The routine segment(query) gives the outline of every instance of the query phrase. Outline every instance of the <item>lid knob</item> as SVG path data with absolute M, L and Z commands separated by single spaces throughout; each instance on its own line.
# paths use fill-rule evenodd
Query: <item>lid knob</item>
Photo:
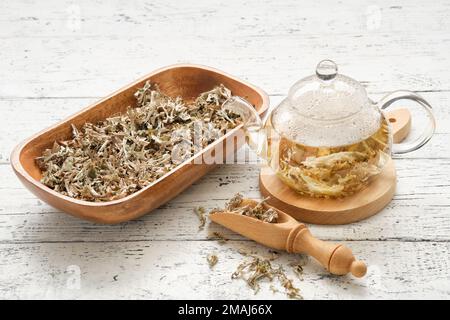
M 318 63 L 318 64 L 316 68 L 316 73 L 319 78 L 323 80 L 328 80 L 332 79 L 337 75 L 338 69 L 337 64 L 331 60 L 323 60 Z

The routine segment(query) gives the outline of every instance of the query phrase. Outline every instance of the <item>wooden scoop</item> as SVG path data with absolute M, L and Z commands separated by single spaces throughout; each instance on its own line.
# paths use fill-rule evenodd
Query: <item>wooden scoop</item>
M 280 210 L 273 208 L 278 214 L 277 223 L 272 223 L 264 222 L 255 218 L 231 212 L 216 212 L 210 215 L 211 220 L 242 235 L 266 246 L 279 250 L 285 250 L 290 253 L 305 253 L 317 259 L 330 273 L 338 275 L 344 275 L 350 272 L 356 277 L 362 277 L 366 274 L 367 268 L 364 262 L 356 260 L 350 249 L 342 245 L 325 242 L 314 237 L 306 226 Z M 253 207 L 258 203 L 250 199 L 243 199 L 240 205 L 242 207 L 248 206 Z M 271 208 L 269 205 L 263 204 L 266 209 Z

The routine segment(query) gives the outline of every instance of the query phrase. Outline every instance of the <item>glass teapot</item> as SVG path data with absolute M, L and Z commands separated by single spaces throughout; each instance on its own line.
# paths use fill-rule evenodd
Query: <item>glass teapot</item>
M 337 65 L 332 60 L 323 60 L 317 65 L 316 73 L 297 82 L 290 89 L 287 97 L 262 121 L 253 107 L 245 99 L 233 97 L 224 103 L 223 107 L 242 116 L 248 144 L 260 156 L 265 159 L 281 180 L 303 196 L 336 198 L 351 195 L 365 187 L 373 177 L 379 174 L 393 153 L 402 154 L 416 150 L 428 142 L 435 130 L 435 123 L 430 104 L 416 93 L 408 91 L 396 91 L 389 94 L 376 103 L 369 99 L 365 89 L 358 81 L 338 73 Z M 408 99 L 416 102 L 425 109 L 429 120 L 427 128 L 416 140 L 406 143 L 392 144 L 392 127 L 383 112 L 394 102 L 401 99 Z

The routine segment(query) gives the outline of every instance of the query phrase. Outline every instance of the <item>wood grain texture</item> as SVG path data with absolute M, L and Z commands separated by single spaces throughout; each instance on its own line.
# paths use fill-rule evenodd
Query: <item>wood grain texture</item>
M 152 213 L 137 220 L 115 226 L 98 225 L 76 219 L 63 214 L 43 203 L 23 188 L 8 166 L 0 166 L 0 190 L 2 197 L 2 205 L 0 209 L 0 243 L 81 242 L 112 241 L 110 242 L 165 240 L 194 241 L 208 238 L 208 229 L 198 233 L 198 219 L 192 210 L 199 205 L 209 209 L 222 206 L 238 191 L 251 198 L 259 198 L 258 181 L 259 167 L 250 165 L 221 165 L 173 200 Z M 450 172 L 450 162 L 445 160 L 397 160 L 398 181 L 397 192 L 392 202 L 379 214 L 367 220 L 344 226 L 324 226 L 310 225 L 311 231 L 319 238 L 325 240 L 351 240 L 388 241 L 392 240 L 413 241 L 450 241 L 450 183 L 442 180 L 441 172 Z M 215 225 L 211 225 L 211 231 L 220 231 L 233 239 L 242 239 L 238 236 Z M 423 176 L 423 170 L 428 171 L 427 175 Z
M 450 67 L 450 3 L 444 0 L 434 1 L 432 5 L 419 0 L 343 1 L 334 5 L 325 0 L 305 1 L 286 0 L 275 5 L 267 0 L 174 1 L 31 1 L 20 0 L 0 2 L 0 151 L 0 298 L 250 298 L 285 298 L 284 294 L 274 294 L 266 287 L 255 297 L 243 282 L 229 280 L 232 273 L 242 258 L 236 251 L 240 246 L 253 247 L 262 253 L 267 250 L 213 223 L 198 233 L 198 221 L 191 209 L 201 205 L 209 209 L 221 205 L 238 191 L 251 198 L 259 198 L 258 181 L 259 169 L 253 159 L 251 164 L 220 166 L 177 197 L 153 213 L 135 221 L 113 226 L 96 225 L 67 216 L 43 203 L 23 188 L 10 169 L 9 158 L 12 147 L 23 139 L 55 123 L 152 70 L 168 64 L 188 62 L 210 65 L 253 83 L 269 93 L 272 107 L 283 99 L 289 87 L 298 79 L 312 73 L 318 61 L 329 57 L 338 63 L 341 72 L 363 82 L 372 98 L 376 100 L 392 90 L 407 89 L 419 91 L 432 105 L 437 119 L 437 133 L 423 149 L 396 159 L 398 185 L 394 200 L 379 214 L 364 221 L 345 226 L 309 226 L 312 233 L 320 239 L 345 242 L 357 256 L 369 263 L 368 275 L 362 279 L 331 277 L 312 261 L 305 266 L 305 281 L 297 282 L 305 298 L 450 298 L 449 262 L 450 258 L 450 77 L 447 71 Z M 78 266 L 81 274 L 80 289 L 69 289 L 67 281 L 74 270 L 68 266 Z M 220 231 L 233 240 L 222 246 L 207 239 L 210 231 Z M 209 271 L 205 256 L 212 251 L 218 252 L 219 262 L 214 271 Z M 295 255 L 281 254 L 281 262 L 294 261 Z M 422 121 L 413 113 L 412 133 Z
M 229 241 L 225 246 L 213 241 L 160 241 L 138 242 L 129 241 L 117 243 L 50 243 L 11 245 L 6 244 L 0 245 L 0 254 L 4 257 L 0 263 L 2 270 L 0 274 L 0 294 L 2 298 L 64 298 L 167 299 L 193 297 L 207 299 L 260 299 L 265 298 L 286 299 L 283 289 L 278 287 L 281 292 L 276 294 L 272 293 L 267 283 L 263 283 L 260 291 L 256 296 L 244 281 L 231 279 L 231 275 L 243 258 L 237 251 L 243 247 L 263 255 L 268 255 L 267 249 L 248 241 Z M 349 276 L 332 276 L 317 263 L 307 260 L 304 269 L 304 281 L 299 281 L 287 266 L 292 262 L 298 262 L 301 256 L 297 254 L 283 254 L 278 262 L 286 267 L 287 274 L 301 290 L 301 294 L 307 299 L 335 299 L 408 298 L 422 299 L 445 298 L 450 294 L 450 285 L 448 273 L 450 257 L 450 243 L 422 242 L 380 242 L 355 241 L 348 243 L 356 256 L 364 256 L 369 267 L 367 275 L 359 280 Z M 205 257 L 212 252 L 217 253 L 219 261 L 213 270 L 210 270 Z M 71 281 L 79 275 L 79 287 Z
M 113 4 L 101 1 L 94 4 L 87 0 L 76 3 L 65 1 L 50 1 L 45 4 L 2 1 L 0 18 L 6 26 L 0 33 L 3 49 L 0 56 L 0 70 L 14 71 L 8 79 L 2 78 L 0 84 L 0 96 L 103 96 L 155 68 L 176 62 L 188 62 L 212 65 L 266 89 L 269 94 L 285 94 L 289 86 L 300 77 L 312 73 L 317 62 L 324 58 L 333 58 L 340 66 L 340 71 L 368 84 L 371 91 L 387 91 L 404 88 L 412 90 L 449 90 L 447 76 L 442 67 L 450 64 L 448 55 L 449 23 L 447 15 L 450 3 L 439 0 L 430 7 L 418 1 L 401 0 L 393 4 L 388 0 L 373 2 L 350 0 L 335 5 L 335 11 L 326 0 L 302 2 L 291 0 L 275 5 L 270 0 L 218 1 L 213 5 L 207 1 L 143 1 L 128 5 L 115 0 Z M 37 75 L 30 78 L 30 70 Z

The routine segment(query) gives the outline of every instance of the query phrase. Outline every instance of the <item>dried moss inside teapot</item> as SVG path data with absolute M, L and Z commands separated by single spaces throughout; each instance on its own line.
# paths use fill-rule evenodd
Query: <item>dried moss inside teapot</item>
M 374 176 L 380 173 L 390 156 L 391 142 L 390 126 L 378 106 L 368 98 L 365 88 L 358 82 L 337 72 L 337 65 L 328 59 L 318 63 L 315 74 L 300 80 L 292 86 L 287 97 L 272 111 L 264 125 L 244 101 L 236 100 L 227 107 L 243 115 L 250 144 L 261 156 L 265 158 L 281 180 L 302 195 L 316 197 L 343 197 L 353 194 L 366 186 Z
M 379 173 L 389 157 L 386 151 L 389 147 L 388 140 L 389 139 L 387 122 L 384 118 L 380 127 L 374 134 L 360 142 L 349 145 L 330 147 L 312 147 L 301 144 L 283 137 L 279 139 L 277 153 L 272 159 L 270 163 L 276 170 L 277 175 L 282 181 L 301 194 L 316 197 L 340 197 L 350 195 L 360 190 L 367 185 L 371 178 Z

